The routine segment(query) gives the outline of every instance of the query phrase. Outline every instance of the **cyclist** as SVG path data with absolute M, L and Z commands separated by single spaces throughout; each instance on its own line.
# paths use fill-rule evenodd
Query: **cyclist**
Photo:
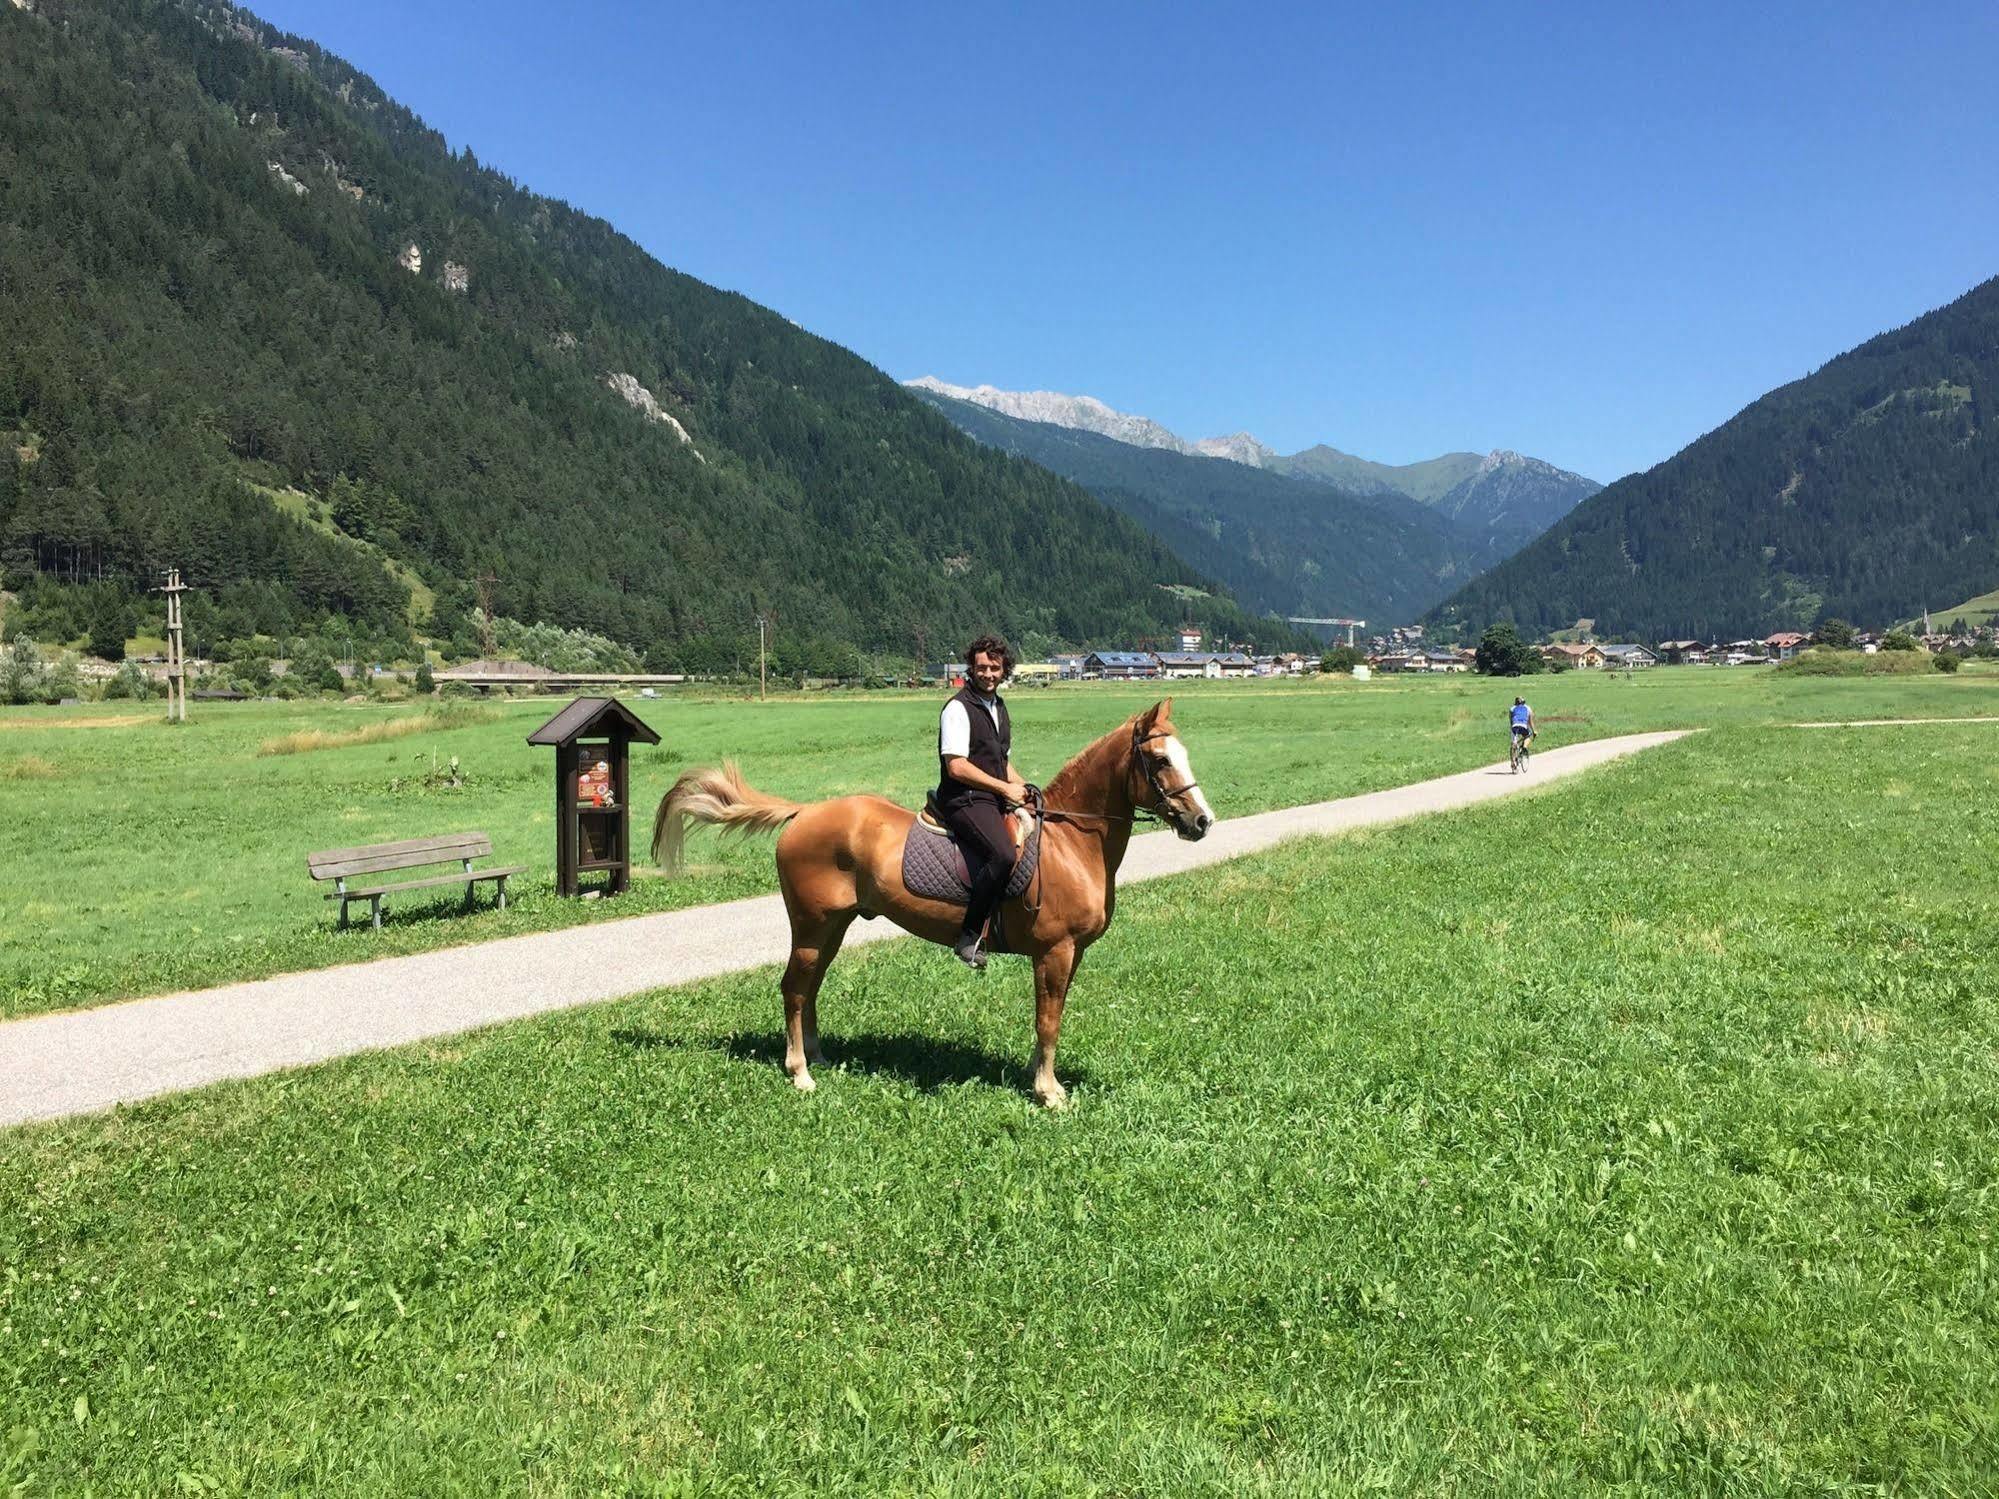
M 1518 768 L 1523 754 L 1534 737 L 1534 716 L 1531 708 L 1522 697 L 1516 696 L 1510 712 L 1510 720 L 1512 744 L 1511 761 L 1514 768 Z

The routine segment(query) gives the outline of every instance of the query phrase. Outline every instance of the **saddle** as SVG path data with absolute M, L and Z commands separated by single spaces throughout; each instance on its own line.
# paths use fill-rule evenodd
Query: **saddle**
M 916 896 L 959 906 L 970 904 L 970 875 L 961 844 L 940 819 L 932 797 L 912 824 L 903 848 L 902 877 L 905 888 Z M 1018 855 L 1014 869 L 1003 894 L 1003 900 L 1015 899 L 1026 891 L 1037 867 L 1040 848 L 1039 821 L 1018 810 L 1006 815 Z

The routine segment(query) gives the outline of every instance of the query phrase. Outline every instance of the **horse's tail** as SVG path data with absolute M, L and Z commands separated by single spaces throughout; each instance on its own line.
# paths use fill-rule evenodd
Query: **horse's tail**
M 725 762 L 721 768 L 701 768 L 684 772 L 658 804 L 651 850 L 656 864 L 671 873 L 681 864 L 687 821 L 721 825 L 742 833 L 775 831 L 804 810 L 804 804 L 759 791 L 746 783 L 734 762 Z

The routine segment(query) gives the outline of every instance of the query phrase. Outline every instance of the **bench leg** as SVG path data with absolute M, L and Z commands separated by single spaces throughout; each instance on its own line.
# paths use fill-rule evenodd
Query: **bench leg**
M 497 902 L 496 909 L 503 911 L 506 909 L 506 876 L 502 876 L 496 881 L 497 891 Z
M 348 901 L 343 897 L 340 907 L 339 929 L 346 930 L 349 924 L 349 908 Z
M 379 931 L 381 927 L 381 896 L 373 896 L 371 900 L 371 912 L 373 929 Z

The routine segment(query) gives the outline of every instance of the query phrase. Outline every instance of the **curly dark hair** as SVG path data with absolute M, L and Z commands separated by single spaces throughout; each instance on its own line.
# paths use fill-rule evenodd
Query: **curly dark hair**
M 965 658 L 968 668 L 978 654 L 985 653 L 998 657 L 1002 665 L 1002 680 L 1011 676 L 1016 665 L 1016 659 L 1008 643 L 999 635 L 987 634 L 975 639 L 967 649 Z

